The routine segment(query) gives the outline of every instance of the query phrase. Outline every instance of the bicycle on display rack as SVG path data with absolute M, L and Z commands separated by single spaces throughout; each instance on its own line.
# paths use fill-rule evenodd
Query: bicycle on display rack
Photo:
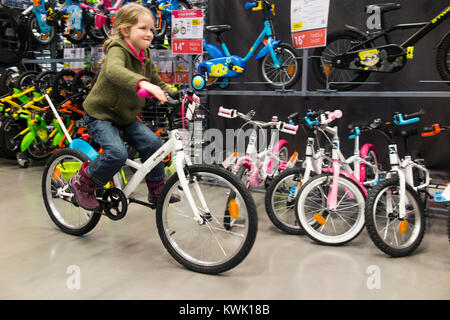
M 430 183 L 430 174 L 421 159 L 415 159 L 408 153 L 407 138 L 419 134 L 416 128 L 405 129 L 398 132 L 391 130 L 389 124 L 376 129 L 384 135 L 389 142 L 389 159 L 391 168 L 385 180 L 381 182 L 370 192 L 366 205 L 365 212 L 367 231 L 374 244 L 383 252 L 393 257 L 402 257 L 410 254 L 419 246 L 423 238 L 425 230 L 425 222 L 423 196 L 428 196 L 427 189 Z M 411 124 L 419 122 L 423 111 L 408 115 L 396 114 L 394 118 L 394 124 Z M 399 157 L 397 144 L 393 140 L 394 135 L 404 137 L 405 145 L 405 155 L 403 159 Z
M 84 23 L 83 16 L 79 1 L 69 0 L 60 0 L 51 2 L 43 0 L 33 0 L 33 4 L 22 12 L 21 17 L 28 17 L 27 26 L 30 37 L 37 43 L 41 45 L 48 45 L 55 41 L 57 33 L 61 30 L 65 38 L 72 43 L 78 44 L 85 40 L 87 33 L 87 29 Z
M 339 245 L 347 243 L 357 237 L 364 227 L 365 222 L 369 231 L 373 226 L 373 220 L 368 215 L 370 204 L 375 193 L 390 180 L 392 173 L 388 172 L 383 176 L 373 181 L 374 187 L 368 192 L 363 184 L 351 175 L 340 176 L 339 171 L 340 164 L 338 155 L 339 143 L 336 128 L 327 128 L 327 132 L 333 134 L 332 145 L 333 149 L 332 159 L 333 163 L 331 168 L 323 170 L 327 172 L 315 177 L 302 186 L 295 205 L 295 212 L 300 225 L 308 236 L 319 243 L 331 245 Z M 384 124 L 378 119 L 374 120 L 366 129 L 380 133 L 385 137 L 389 137 L 388 133 L 384 130 L 385 126 L 394 132 L 399 132 L 402 136 L 406 137 L 410 134 L 408 128 L 400 127 L 412 124 L 420 120 L 419 118 L 413 118 L 418 114 L 404 115 L 397 112 L 394 116 L 394 121 Z M 425 188 L 429 182 L 429 175 L 418 162 L 413 165 L 425 175 L 416 174 L 418 180 L 424 180 L 419 189 Z M 410 157 L 401 165 L 410 166 L 413 162 Z M 391 153 L 396 153 L 397 146 L 393 144 L 389 146 Z M 398 166 L 392 168 L 391 171 L 397 171 Z M 393 143 L 390 137 L 389 141 Z M 404 145 L 407 146 L 407 140 Z
M 447 217 L 447 228 L 448 240 L 450 243 L 450 183 L 449 181 L 444 189 L 445 190 L 439 190 L 434 192 L 433 197 L 434 201 L 438 203 L 446 203 L 447 205 L 448 210 Z
M 126 184 L 121 173 L 116 174 L 108 189 L 99 190 L 98 199 L 101 205 L 99 209 L 89 212 L 82 209 L 73 201 L 73 196 L 68 187 L 68 181 L 84 163 L 97 156 L 95 150 L 83 140 L 72 140 L 69 148 L 58 151 L 48 161 L 43 172 L 42 189 L 45 206 L 52 220 L 63 232 L 74 235 L 82 235 L 93 229 L 97 224 L 102 214 L 114 220 L 122 219 L 126 214 L 129 204 L 134 203 L 150 206 L 150 204 L 133 198 L 132 194 L 149 171 L 171 152 L 176 165 L 176 172 L 167 181 L 156 206 L 156 223 L 159 235 L 165 247 L 174 259 L 187 268 L 197 272 L 213 274 L 224 272 L 238 265 L 249 253 L 255 240 L 257 231 L 257 215 L 255 205 L 250 193 L 234 175 L 221 167 L 205 165 L 192 165 L 190 159 L 184 154 L 181 133 L 177 130 L 172 130 L 168 141 L 146 161 L 142 164 L 128 159 L 125 164 L 138 170 Z M 238 219 L 231 230 L 226 230 L 222 223 L 225 207 Z M 178 202 L 169 204 L 169 200 L 175 192 L 182 199 Z M 140 90 L 138 94 L 142 97 L 148 96 L 147 92 Z M 227 200 L 229 193 L 235 194 L 232 200 Z M 180 103 L 169 98 L 169 104 Z M 51 108 L 54 108 L 50 99 L 46 96 Z M 187 94 L 192 97 L 192 93 Z
M 436 186 L 438 190 L 435 191 L 433 195 L 433 200 L 437 203 L 446 203 L 448 208 L 447 221 L 447 228 L 448 240 L 450 243 L 450 181 L 445 186 L 439 185 Z M 428 128 L 424 128 L 424 132 L 420 135 L 423 137 L 429 137 L 434 136 L 444 131 L 450 132 L 450 126 L 443 126 L 439 124 L 434 124 Z
M 94 21 L 92 30 L 92 34 L 97 36 L 100 40 L 102 37 L 100 32 L 100 36 L 99 34 L 100 29 L 105 37 L 112 37 L 113 33 L 114 16 L 123 4 L 124 5 L 128 0 L 118 0 L 113 4 L 113 0 L 101 0 L 93 6 L 82 3 L 81 8 L 91 16 L 94 16 Z
M 368 6 L 370 10 L 379 11 L 381 18 L 381 30 L 364 32 L 353 26 L 346 25 L 346 30 L 330 33 L 327 37 L 327 46 L 314 50 L 314 56 L 319 56 L 323 59 L 313 59 L 312 64 L 314 76 L 324 86 L 328 84 L 331 89 L 343 90 L 351 90 L 357 87 L 368 78 L 371 72 L 393 73 L 402 69 L 409 59 L 413 59 L 414 53 L 414 45 L 426 35 L 446 20 L 450 14 L 450 6 L 448 5 L 438 15 L 428 22 L 403 24 L 395 25 L 385 30 L 384 14 L 401 8 L 400 4 L 389 3 Z M 440 77 L 450 85 L 450 63 L 448 57 L 450 53 L 450 33 L 448 30 L 437 45 L 436 64 Z M 415 29 L 420 29 L 402 43 L 394 44 L 390 37 L 391 33 L 398 30 Z M 375 45 L 376 39 L 384 39 L 384 45 Z
M 342 168 L 339 172 L 339 179 L 343 178 L 350 184 L 356 185 L 365 194 L 365 187 L 372 185 L 378 180 L 381 174 L 378 153 L 372 144 L 366 143 L 360 148 L 359 138 L 361 133 L 370 131 L 370 125 L 362 123 L 352 126 L 352 135 L 348 138 L 354 140 L 354 154 L 346 160 L 342 154 L 337 133 L 337 127 L 328 126 L 332 121 L 341 117 L 342 113 L 337 110 L 333 112 L 310 111 L 304 119 L 304 126 L 308 137 L 306 146 L 305 159 L 301 167 L 297 167 L 286 171 L 280 175 L 272 182 L 267 191 L 265 201 L 267 213 L 272 222 L 281 230 L 290 234 L 304 234 L 305 230 L 299 222 L 295 211 L 297 207 L 295 203 L 298 196 L 302 191 L 302 187 L 307 185 L 308 181 L 314 180 L 322 174 L 328 175 L 336 169 L 329 169 L 324 166 L 338 163 Z M 325 152 L 325 148 L 316 148 L 315 144 L 319 139 L 319 133 L 323 133 L 323 137 L 329 140 L 325 132 L 333 134 L 333 141 L 329 141 L 333 147 L 332 158 Z M 319 221 L 323 223 L 329 215 L 324 216 L 317 210 L 312 223 L 316 229 Z M 317 241 L 322 239 L 312 237 Z
M 249 139 L 244 156 L 239 157 L 237 152 L 233 152 L 221 165 L 235 174 L 245 184 L 246 188 L 253 188 L 257 187 L 263 183 L 267 187 L 271 179 L 282 171 L 292 167 L 296 164 L 298 154 L 296 152 L 289 160 L 289 146 L 286 140 L 282 139 L 277 141 L 279 132 L 295 135 L 298 129 L 298 126 L 279 121 L 275 115 L 270 122 L 265 122 L 252 120 L 255 113 L 253 110 L 245 115 L 234 109 L 228 109 L 221 107 L 219 109 L 219 116 L 232 119 L 239 117 L 247 122 L 240 128 L 239 133 L 247 124 L 253 127 L 250 134 Z M 263 130 L 266 128 L 271 129 L 271 136 L 269 145 L 260 152 L 257 151 L 259 129 Z M 226 229 L 230 229 L 237 220 L 227 211 L 224 217 L 224 225 Z M 230 198 L 234 197 L 231 193 Z
M 246 148 L 244 156 L 239 157 L 238 151 L 226 158 L 222 164 L 225 169 L 228 169 L 234 173 L 243 181 L 247 188 L 260 186 L 263 182 L 266 187 L 272 178 L 282 171 L 291 168 L 296 164 L 298 154 L 294 153 L 293 157 L 289 158 L 289 145 L 287 141 L 283 139 L 278 139 L 279 133 L 281 132 L 295 135 L 298 129 L 297 125 L 290 124 L 285 122 L 279 121 L 277 116 L 273 116 L 271 121 L 267 122 L 259 121 L 252 119 L 255 113 L 252 109 L 248 114 L 243 114 L 234 109 L 228 109 L 220 106 L 218 115 L 225 118 L 233 119 L 238 117 L 246 121 L 239 130 L 240 133 L 246 125 L 251 125 L 252 129 L 249 137 L 249 141 Z M 269 144 L 260 152 L 258 152 L 258 133 L 262 133 L 264 129 L 271 129 L 271 135 L 270 140 L 264 139 Z
M 339 110 L 331 112 L 309 112 L 305 118 L 308 135 L 306 158 L 302 168 L 295 168 L 282 174 L 273 182 L 266 195 L 266 209 L 269 216 L 276 226 L 287 233 L 296 234 L 306 233 L 310 238 L 322 244 L 336 245 L 345 243 L 357 236 L 364 226 L 363 211 L 364 200 L 367 195 L 366 187 L 375 184 L 381 175 L 378 154 L 373 144 L 366 144 L 359 148 L 359 137 L 362 132 L 369 131 L 370 125 L 362 124 L 353 127 L 350 139 L 354 139 L 354 154 L 346 160 L 341 151 L 337 128 L 328 126 L 333 121 L 341 117 L 343 113 Z M 320 131 L 332 147 L 331 159 L 320 149 L 314 152 L 314 141 L 318 140 L 316 136 Z M 338 222 L 332 221 L 339 217 L 347 228 L 337 229 Z M 326 208 L 331 208 L 336 215 L 331 217 Z M 324 163 L 331 164 L 331 168 L 325 168 Z M 333 135 L 331 141 L 326 133 Z M 348 210 L 355 207 L 356 211 Z M 338 202 L 338 193 L 341 197 Z M 332 228 L 332 233 L 328 228 Z
M 155 24 L 154 37 L 154 41 L 158 43 L 163 42 L 166 36 L 170 39 L 171 31 L 171 23 L 172 11 L 179 10 L 185 10 L 194 8 L 189 0 L 152 0 L 148 1 L 146 0 L 142 0 L 142 4 L 146 6 L 151 10 L 154 15 L 156 20 Z
M 301 72 L 301 67 L 297 59 L 298 55 L 294 48 L 288 44 L 275 39 L 276 37 L 271 19 L 271 15 L 275 15 L 275 5 L 268 0 L 252 1 L 245 3 L 245 8 L 255 11 L 263 11 L 264 19 L 264 28 L 250 49 L 245 57 L 236 56 L 231 54 L 222 37 L 222 33 L 232 30 L 230 25 L 216 25 L 206 26 L 206 30 L 211 33 L 215 34 L 220 47 L 216 45 L 203 41 L 203 45 L 206 52 L 201 63 L 199 56 L 194 59 L 198 73 L 192 77 L 192 85 L 195 90 L 201 90 L 205 88 L 211 89 L 220 84 L 221 89 L 227 87 L 231 78 L 239 77 L 243 75 L 247 67 L 247 63 L 254 54 L 261 43 L 265 43 L 263 47 L 256 55 L 256 60 L 259 61 L 259 73 L 261 78 L 265 84 L 274 89 L 282 89 L 292 87 L 299 79 Z

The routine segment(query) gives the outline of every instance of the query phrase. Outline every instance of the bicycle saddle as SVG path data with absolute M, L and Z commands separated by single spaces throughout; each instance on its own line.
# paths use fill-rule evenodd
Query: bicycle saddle
M 365 8 L 367 13 L 367 9 L 370 7 L 378 7 L 380 8 L 380 12 L 383 13 L 399 9 L 401 8 L 401 6 L 400 4 L 392 3 L 386 3 L 382 4 L 377 4 L 367 5 Z
M 209 25 L 211 26 L 206 26 L 206 30 L 210 32 L 219 34 L 224 32 L 232 30 L 232 27 L 229 25 Z
M 355 127 L 359 127 L 360 129 L 365 128 L 370 124 L 366 121 L 356 121 L 358 122 L 354 122 L 348 125 L 347 127 L 349 130 L 353 130 Z
M 394 135 L 396 136 L 408 138 L 408 137 L 415 136 L 419 134 L 419 132 L 417 128 L 409 128 L 407 129 L 398 129 L 394 130 Z

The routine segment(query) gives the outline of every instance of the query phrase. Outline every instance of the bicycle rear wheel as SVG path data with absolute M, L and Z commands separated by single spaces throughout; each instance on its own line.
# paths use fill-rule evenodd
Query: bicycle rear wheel
M 97 224 L 101 216 L 101 212 L 88 211 L 76 206 L 72 202 L 72 195 L 68 187 L 68 183 L 70 179 L 81 167 L 83 163 L 89 160 L 87 156 L 78 150 L 67 148 L 57 152 L 49 158 L 44 169 L 42 180 L 42 193 L 45 206 L 50 217 L 55 224 L 64 232 L 73 235 L 80 236 L 85 234 L 92 230 Z
M 450 33 L 448 33 L 437 49 L 436 63 L 438 71 L 443 81 L 450 81 Z M 450 85 L 450 83 L 447 84 Z
M 191 193 L 203 219 L 204 223 L 200 224 L 195 221 L 193 213 L 182 188 L 177 174 L 173 174 L 169 179 L 158 201 L 156 213 L 156 222 L 160 238 L 166 248 L 173 258 L 188 269 L 198 272 L 210 274 L 215 274 L 227 271 L 241 263 L 249 253 L 254 243 L 256 237 L 258 220 L 255 205 L 250 193 L 238 180 L 235 176 L 223 169 L 216 166 L 202 165 L 194 165 L 186 168 L 188 182 Z M 236 221 L 229 231 L 224 228 L 223 219 L 226 208 L 230 210 Z M 205 211 L 194 188 L 197 182 L 209 210 Z M 179 194 L 181 201 L 174 203 L 168 203 L 173 194 Z M 233 192 L 236 196 L 230 201 L 228 195 Z
M 406 199 L 406 217 L 403 219 L 399 219 L 399 205 L 400 199 L 399 190 L 400 190 L 398 178 L 393 178 L 380 182 L 377 186 L 371 190 L 365 209 L 365 214 L 367 230 L 371 239 L 378 248 L 385 253 L 393 257 L 401 257 L 406 256 L 413 252 L 420 244 L 423 238 L 425 230 L 425 218 L 421 202 L 416 192 L 408 184 L 405 191 Z
M 345 30 L 331 33 L 327 35 L 327 45 L 324 47 L 320 47 L 315 50 L 313 55 L 322 57 L 322 59 L 316 58 L 312 60 L 312 67 L 313 73 L 316 79 L 321 85 L 325 86 L 327 81 L 327 76 L 329 82 L 339 82 L 330 84 L 330 89 L 345 91 L 351 90 L 361 85 L 357 82 L 364 82 L 369 76 L 371 72 L 365 71 L 359 71 L 334 68 L 333 63 L 334 57 L 346 53 L 351 48 L 363 40 L 361 35 L 351 31 Z M 364 45 L 363 49 L 366 48 L 370 45 Z M 350 82 L 355 82 L 354 85 Z
M 305 232 L 310 238 L 321 244 L 330 245 L 342 245 L 356 238 L 364 228 L 364 214 L 365 198 L 363 193 L 356 183 L 341 175 L 339 179 L 336 210 L 328 210 L 327 199 L 333 179 L 332 175 L 326 174 L 321 174 L 308 181 L 302 188 L 296 202 L 295 209 L 298 221 Z

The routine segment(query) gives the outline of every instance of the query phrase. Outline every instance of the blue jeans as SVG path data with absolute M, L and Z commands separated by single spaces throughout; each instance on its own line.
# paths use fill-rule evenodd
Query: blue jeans
M 122 127 L 115 127 L 111 122 L 95 119 L 85 114 L 83 121 L 88 132 L 92 137 L 95 143 L 99 144 L 105 153 L 100 155 L 87 166 L 86 171 L 93 181 L 99 186 L 103 186 L 107 183 L 112 180 L 113 176 L 118 172 L 125 163 L 128 157 L 128 152 L 125 146 L 124 141 L 134 147 L 141 157 L 142 162 L 144 162 L 163 145 L 158 136 L 154 133 L 143 123 L 136 119 L 130 124 Z M 165 163 L 161 162 L 146 175 L 145 179 L 149 181 L 160 181 L 165 177 L 164 164 Z M 123 141 L 119 133 L 119 130 L 123 131 Z

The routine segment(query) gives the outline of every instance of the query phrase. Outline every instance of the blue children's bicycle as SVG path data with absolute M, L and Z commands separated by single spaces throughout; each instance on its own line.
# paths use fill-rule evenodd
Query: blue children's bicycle
M 80 2 L 76 0 L 70 0 L 60 1 L 55 5 L 44 0 L 33 0 L 33 4 L 22 12 L 22 16 L 29 16 L 27 27 L 31 38 L 37 43 L 41 45 L 48 45 L 56 39 L 57 32 L 61 30 L 64 36 L 72 43 L 77 44 L 83 42 L 87 35 L 86 28 L 83 21 L 83 13 L 80 6 Z
M 274 10 L 275 6 L 268 0 L 260 1 L 249 1 L 245 3 L 245 9 L 256 11 L 263 11 L 264 19 L 264 28 L 245 57 L 231 55 L 222 37 L 222 33 L 232 29 L 230 25 L 215 25 L 207 26 L 206 30 L 215 34 L 220 47 L 216 45 L 208 43 L 204 40 L 203 46 L 206 51 L 203 57 L 203 62 L 198 62 L 197 71 L 200 73 L 193 76 L 192 81 L 193 88 L 197 90 L 201 90 L 205 88 L 211 89 L 219 84 L 221 88 L 227 87 L 229 83 L 229 79 L 243 75 L 246 69 L 247 63 L 254 54 L 259 45 L 263 42 L 264 46 L 256 55 L 256 59 L 259 63 L 259 71 L 261 79 L 270 87 L 274 89 L 290 88 L 297 82 L 301 72 L 301 68 L 296 51 L 293 47 L 276 39 L 271 17 L 276 14 Z

